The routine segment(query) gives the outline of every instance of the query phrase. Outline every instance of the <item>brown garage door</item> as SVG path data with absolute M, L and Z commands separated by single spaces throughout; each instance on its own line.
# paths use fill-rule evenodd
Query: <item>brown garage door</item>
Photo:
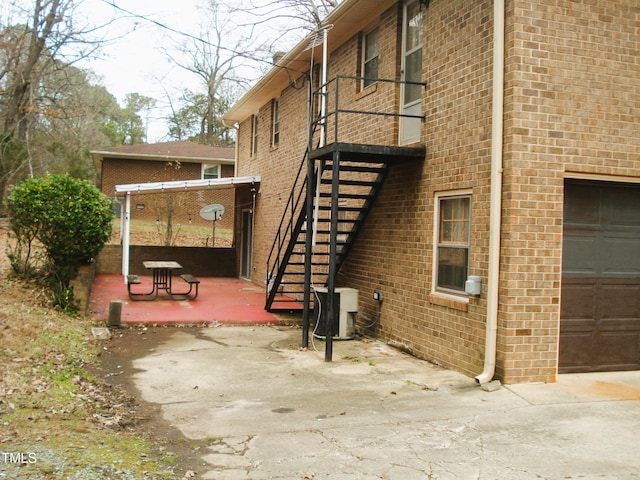
M 565 189 L 561 321 L 559 356 L 559 372 L 573 372 L 628 370 L 640 369 L 640 185 L 574 181 L 566 183 Z

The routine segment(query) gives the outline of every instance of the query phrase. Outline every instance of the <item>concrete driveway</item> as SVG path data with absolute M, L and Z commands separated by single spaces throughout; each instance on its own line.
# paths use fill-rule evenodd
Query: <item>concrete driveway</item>
M 175 329 L 166 341 L 150 348 L 148 354 L 134 361 L 134 383 L 145 401 L 160 405 L 163 417 L 190 439 L 207 440 L 207 451 L 203 453 L 204 468 L 199 470 L 196 478 L 211 479 L 457 479 L 634 479 L 640 476 L 640 372 L 564 375 L 554 384 L 504 386 L 493 392 L 483 391 L 474 380 L 414 358 L 377 341 L 352 340 L 334 343 L 333 362 L 324 362 L 324 346 L 316 340 L 317 350 L 300 351 L 300 328 L 259 326 L 255 327 L 221 326 L 196 329 Z

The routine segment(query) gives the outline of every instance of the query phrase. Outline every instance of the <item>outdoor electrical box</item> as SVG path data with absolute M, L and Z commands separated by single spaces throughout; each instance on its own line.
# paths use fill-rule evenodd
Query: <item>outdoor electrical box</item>
M 334 340 L 346 340 L 353 339 L 355 335 L 355 316 L 358 310 L 358 290 L 351 288 L 336 288 L 334 292 L 334 313 L 332 321 L 332 332 Z M 319 287 L 314 289 L 316 296 L 314 310 L 314 318 L 316 323 L 313 334 L 318 338 L 326 338 L 328 307 L 328 289 L 323 287 Z
M 469 276 L 465 284 L 465 293 L 475 296 L 479 296 L 481 293 L 481 276 Z

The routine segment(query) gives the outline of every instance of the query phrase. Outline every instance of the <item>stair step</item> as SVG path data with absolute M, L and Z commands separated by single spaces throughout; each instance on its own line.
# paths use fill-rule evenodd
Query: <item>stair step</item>
M 339 206 L 338 209 L 339 212 L 360 212 L 362 209 L 362 207 L 347 207 Z M 331 206 L 329 205 L 320 205 L 319 208 L 320 211 L 329 211 L 331 210 Z
M 340 172 L 349 172 L 372 173 L 384 173 L 387 169 L 386 165 L 378 166 L 350 165 L 346 165 L 343 163 L 340 164 Z M 324 171 L 331 170 L 332 166 L 332 162 L 328 161 L 325 165 Z
M 340 193 L 338 197 L 340 198 L 338 199 L 359 199 L 364 200 L 372 197 L 371 196 L 370 194 L 354 194 Z M 329 198 L 333 195 L 329 192 L 321 192 L 319 197 L 325 198 Z
M 312 262 L 311 265 L 314 266 L 328 266 L 326 262 Z M 303 262 L 289 262 L 288 265 L 297 266 L 303 266 L 306 264 Z
M 323 250 L 319 251 L 313 251 L 313 256 L 325 256 L 329 255 L 328 252 L 326 252 Z M 303 256 L 305 255 L 305 252 L 293 252 L 292 255 L 296 255 Z M 340 252 L 338 252 L 338 255 L 340 255 Z
M 286 276 L 288 275 L 294 277 L 304 276 L 304 272 L 299 273 L 295 272 L 289 272 L 285 271 L 284 275 Z M 314 270 L 313 272 L 313 276 L 322 276 L 327 274 L 329 270 L 321 271 Z M 325 266 L 328 267 L 328 266 L 329 265 Z
M 379 183 L 374 180 L 370 181 L 360 180 L 352 180 L 340 179 L 339 182 L 340 185 L 348 186 L 373 187 Z M 332 184 L 332 179 L 328 178 L 321 178 L 321 184 L 330 185 Z
M 337 221 L 341 224 L 348 223 L 354 224 L 359 222 L 359 220 L 357 219 L 340 219 Z M 331 219 L 329 218 L 318 218 L 318 222 L 321 223 L 330 223 Z M 342 231 L 343 234 L 344 233 L 349 233 L 351 230 L 347 231 Z M 342 233 L 341 232 L 337 232 L 340 233 Z
M 317 229 L 316 231 L 318 235 L 319 234 L 329 235 L 331 233 L 330 229 Z M 338 232 L 337 230 L 337 235 L 343 235 L 343 236 L 351 234 L 351 230 L 347 231 L 343 231 L 339 230 Z M 340 244 L 347 243 L 345 242 L 341 242 L 339 241 L 336 243 Z
M 319 246 L 317 245 L 323 246 L 327 245 L 326 246 L 330 245 L 330 242 L 327 240 L 328 241 L 322 240 L 323 241 L 317 240 L 315 246 Z M 337 244 L 339 248 L 347 244 L 347 242 L 336 242 L 336 246 Z M 321 252 L 313 252 L 314 255 L 323 255 L 323 253 Z M 305 245 L 305 243 L 303 242 L 296 242 L 297 245 Z M 346 233 L 343 235 L 347 235 Z

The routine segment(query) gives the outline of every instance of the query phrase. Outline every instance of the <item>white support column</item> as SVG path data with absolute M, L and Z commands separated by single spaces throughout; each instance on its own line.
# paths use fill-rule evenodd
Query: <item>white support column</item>
M 122 233 L 122 273 L 124 278 L 124 282 L 127 283 L 127 276 L 129 273 L 129 254 L 130 232 L 131 201 L 131 196 L 130 192 L 127 192 L 126 195 L 124 217 L 124 229 Z

